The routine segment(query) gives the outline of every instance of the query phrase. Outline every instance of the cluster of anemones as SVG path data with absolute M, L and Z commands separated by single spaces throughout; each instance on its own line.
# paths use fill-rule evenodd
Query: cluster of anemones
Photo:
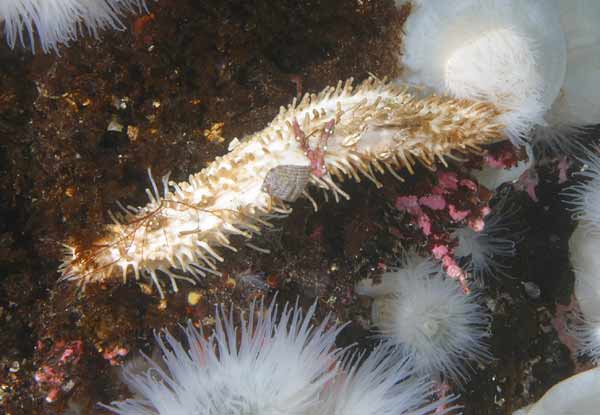
M 156 338 L 162 353 L 162 362 L 149 361 L 149 368 L 141 370 L 131 367 L 126 369 L 123 377 L 135 396 L 131 399 L 114 403 L 106 407 L 119 415 L 148 414 L 195 414 L 326 415 L 375 415 L 447 413 L 453 409 L 446 406 L 450 399 L 432 400 L 432 385 L 423 377 L 415 373 L 410 362 L 385 345 L 378 346 L 367 355 L 337 348 L 335 344 L 336 337 L 343 327 L 326 319 L 316 325 L 312 324 L 316 303 L 304 315 L 298 305 L 292 307 L 286 306 L 280 313 L 274 301 L 268 308 L 252 305 L 247 315 L 236 328 L 231 312 L 228 317 L 223 309 L 216 313 L 216 325 L 210 338 L 190 324 L 185 331 L 187 347 L 166 331 Z
M 410 249 L 396 266 L 386 267 L 386 272 L 374 279 L 365 279 L 357 284 L 356 293 L 372 297 L 372 322 L 382 338 L 412 360 L 420 373 L 429 375 L 440 382 L 451 381 L 460 384 L 466 383 L 471 367 L 492 359 L 485 340 L 488 335 L 490 320 L 487 310 L 481 303 L 481 294 L 476 287 L 484 282 L 484 278 L 506 272 L 500 258 L 514 256 L 516 239 L 510 225 L 511 211 L 502 197 L 492 198 L 494 194 L 465 174 L 464 170 L 443 169 L 432 175 L 423 175 L 404 185 L 405 194 L 395 199 L 395 207 L 399 213 L 392 233 L 401 239 L 403 246 L 418 247 L 419 254 Z M 467 164 L 465 168 L 476 168 L 495 160 L 500 167 L 514 168 L 519 162 L 519 155 L 514 152 L 514 147 L 499 145 L 479 159 Z
M 218 172 L 224 176 L 235 166 L 255 160 L 257 152 L 246 143 L 233 142 L 234 155 L 188 185 L 167 183 L 163 198 L 155 188 L 149 207 L 126 210 L 125 215 L 149 218 L 128 235 L 123 246 L 104 244 L 107 277 L 118 262 L 125 277 L 129 269 L 139 278 L 139 262 L 159 287 L 157 272 L 167 275 L 176 290 L 175 279 L 187 278 L 173 273 L 170 268 L 216 273 L 214 262 L 224 260 L 211 246 L 217 245 L 235 250 L 227 237 L 255 233 L 265 221 L 261 213 L 271 213 L 271 195 L 292 203 L 300 194 L 316 202 L 304 191 L 309 179 L 314 186 L 331 192 L 336 198 L 349 196 L 334 182 L 348 176 L 359 179 L 359 173 L 380 186 L 374 172 L 403 166 L 411 170 L 416 158 L 430 167 L 435 158 L 443 162 L 457 150 L 475 149 L 504 135 L 516 145 L 524 145 L 528 157 L 514 157 L 518 150 L 488 155 L 472 175 L 491 190 L 508 181 L 520 180 L 534 200 L 536 176 L 528 171 L 535 159 L 527 140 L 552 149 L 569 147 L 568 134 L 600 120 L 596 82 L 599 78 L 597 21 L 600 7 L 584 0 L 415 0 L 405 30 L 403 58 L 404 80 L 433 88 L 441 94 L 476 102 L 456 101 L 439 98 L 419 99 L 384 85 L 364 83 L 355 94 L 349 86 L 327 89 L 316 98 L 284 111 L 263 135 L 254 137 L 261 151 L 261 179 L 240 199 L 253 208 L 239 211 L 223 202 L 211 209 L 200 230 L 199 210 L 189 209 L 194 221 L 181 221 L 174 237 L 192 239 L 195 251 L 186 247 L 168 256 L 134 256 L 137 229 L 151 230 L 185 210 L 184 197 L 209 201 L 201 186 L 222 189 L 236 184 L 241 177 L 225 177 L 226 184 L 211 185 Z M 428 402 L 431 388 L 421 375 L 465 381 L 469 363 L 489 360 L 486 344 L 488 317 L 468 283 L 466 273 L 487 274 L 498 268 L 494 256 L 513 253 L 513 242 L 493 234 L 502 228 L 502 215 L 491 211 L 481 187 L 471 178 L 452 171 L 439 171 L 430 185 L 396 198 L 395 207 L 404 214 L 405 237 L 420 245 L 431 259 L 408 253 L 398 268 L 384 274 L 380 285 L 369 281 L 358 284 L 357 292 L 374 297 L 372 316 L 386 342 L 363 359 L 337 350 L 334 346 L 339 327 L 325 322 L 314 329 L 310 324 L 314 308 L 304 318 L 297 307 L 285 309 L 280 317 L 275 307 L 251 309 L 249 318 L 242 322 L 239 343 L 232 318 L 221 316 L 210 339 L 192 327 L 187 328 L 188 349 L 165 332 L 166 342 L 158 339 L 166 367 L 153 363 L 145 373 L 126 371 L 126 380 L 139 397 L 112 405 L 111 410 L 121 414 L 145 413 L 318 414 L 425 414 L 442 407 L 443 402 Z M 103 27 L 122 28 L 122 15 L 131 9 L 145 7 L 142 0 L 8 0 L 0 3 L 0 16 L 8 45 L 39 43 L 46 53 L 79 37 L 84 27 L 95 36 Z M 570 242 L 571 257 L 576 274 L 576 294 L 584 315 L 583 349 L 597 360 L 600 353 L 600 287 L 596 249 L 600 240 L 599 185 L 600 163 L 595 155 L 586 174 L 592 180 L 574 190 L 580 223 Z M 52 400 L 65 376 L 45 365 L 36 374 L 37 383 L 52 387 L 48 400 Z M 93 261 L 72 247 L 71 260 L 63 267 L 66 275 L 90 268 Z M 59 365 L 77 361 L 81 343 L 72 343 L 58 357 Z M 489 135 L 488 139 L 466 143 L 466 130 Z M 419 116 L 419 131 L 398 121 Z M 280 163 L 269 163 L 273 152 L 287 155 Z M 122 224 L 117 220 L 112 230 L 122 240 Z M 111 361 L 120 353 L 116 347 L 104 356 Z M 246 200 L 258 195 L 261 201 L 254 206 Z M 292 186 L 294 197 L 283 197 L 284 193 Z M 198 237 L 212 232 L 210 243 Z M 399 148 L 394 140 L 408 137 Z M 286 213 L 286 204 L 275 207 Z M 154 252 L 163 252 L 159 243 Z M 412 105 L 413 113 L 403 112 Z

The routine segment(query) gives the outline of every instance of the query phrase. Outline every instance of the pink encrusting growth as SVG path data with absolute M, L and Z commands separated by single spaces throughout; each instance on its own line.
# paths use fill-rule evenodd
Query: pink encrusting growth
M 117 345 L 113 347 L 108 349 L 107 349 L 102 353 L 102 357 L 109 362 L 111 366 L 118 366 L 122 363 L 120 359 L 124 358 L 129 354 L 129 350 L 125 347 Z
M 327 172 L 324 158 L 327 145 L 327 138 L 332 135 L 335 124 L 335 119 L 331 119 L 325 126 L 320 134 L 320 138 L 313 150 L 310 145 L 305 132 L 301 130 L 297 120 L 293 120 L 293 126 L 295 138 L 299 142 L 301 147 L 310 161 L 311 172 L 315 177 L 322 177 Z
M 484 230 L 485 218 L 491 210 L 487 204 L 487 196 L 474 181 L 455 172 L 448 170 L 437 171 L 435 183 L 424 179 L 414 189 L 419 193 L 400 196 L 396 198 L 395 206 L 399 211 L 408 213 L 408 217 L 403 220 L 416 225 L 412 228 L 405 226 L 399 231 L 404 239 L 415 239 L 418 244 L 423 244 L 435 259 L 440 260 L 444 269 L 449 276 L 458 280 L 465 292 L 469 291 L 466 272 L 458 263 L 455 258 L 455 249 L 459 242 L 454 233 L 456 228 L 466 227 L 475 234 Z
M 431 195 L 429 196 L 424 196 L 419 199 L 419 205 L 428 207 L 433 210 L 441 210 L 445 209 L 446 205 L 446 200 L 440 195 Z
M 75 386 L 75 382 L 70 373 L 78 364 L 84 352 L 83 341 L 79 340 L 67 341 L 57 340 L 50 349 L 41 342 L 37 344 L 36 351 L 44 355 L 44 361 L 39 367 L 34 376 L 34 379 L 39 387 L 44 390 L 46 402 L 51 403 L 56 401 L 61 394 L 69 392 Z

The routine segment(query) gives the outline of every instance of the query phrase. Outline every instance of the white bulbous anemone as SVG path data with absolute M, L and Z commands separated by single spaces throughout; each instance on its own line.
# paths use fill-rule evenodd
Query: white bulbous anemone
M 597 413 L 600 406 L 600 368 L 595 368 L 580 373 L 566 379 L 555 385 L 550 389 L 535 403 L 519 410 L 513 413 L 513 415 L 563 415 L 572 414 L 589 415 Z
M 341 351 L 335 348 L 335 338 L 343 326 L 328 326 L 328 320 L 323 321 L 318 327 L 312 327 L 311 322 L 315 309 L 314 305 L 304 317 L 300 308 L 286 306 L 278 319 L 277 308 L 274 301 L 266 311 L 261 307 L 250 307 L 248 319 L 240 325 L 240 345 L 237 344 L 237 334 L 232 315 L 226 316 L 224 310 L 217 314 L 215 333 L 207 341 L 202 332 L 189 325 L 185 331 L 189 346 L 189 351 L 168 332 L 164 333 L 165 340 L 157 337 L 167 372 L 154 362 L 152 369 L 141 375 L 124 373 L 127 384 L 143 398 L 113 403 L 112 410 L 119 414 L 157 413 L 162 415 L 178 413 L 228 413 L 293 414 L 308 411 L 318 403 L 319 393 L 336 374 L 336 361 Z
M 406 22 L 401 61 L 405 69 L 404 78 L 414 83 L 427 85 L 438 92 L 464 98 L 488 100 L 510 111 L 505 120 L 513 143 L 521 144 L 524 138 L 530 138 L 535 146 L 545 152 L 560 153 L 574 150 L 577 136 L 586 126 L 600 124 L 600 24 L 600 3 L 594 0 L 429 0 L 411 0 L 412 11 Z M 517 135 L 527 126 L 532 127 L 530 137 Z M 408 0 L 395 0 L 398 6 L 405 4 Z
M 508 111 L 503 121 L 507 125 L 508 135 L 514 143 L 523 143 L 522 133 L 535 125 L 545 125 L 544 115 L 558 96 L 564 81 L 566 69 L 566 40 L 560 25 L 560 14 L 557 0 L 429 0 L 412 2 L 412 9 L 405 26 L 401 61 L 405 72 L 403 77 L 411 83 L 426 85 L 440 93 L 462 98 L 478 99 L 491 102 Z
M 575 331 L 580 343 L 580 353 L 590 356 L 597 364 L 600 360 L 600 219 L 600 155 L 589 152 L 583 162 L 583 171 L 578 174 L 586 180 L 573 186 L 565 192 L 569 203 L 573 204 L 574 217 L 578 219 L 578 223 L 569 241 L 569 255 L 575 278 L 574 292 L 582 314 L 583 322 Z
M 380 345 L 366 357 L 335 348 L 335 338 L 345 325 L 336 325 L 327 318 L 315 327 L 311 322 L 315 314 L 316 302 L 305 315 L 297 303 L 295 307 L 285 306 L 280 314 L 274 300 L 269 307 L 252 305 L 246 318 L 236 328 L 231 311 L 227 317 L 222 307 L 216 316 L 216 325 L 211 337 L 206 339 L 202 331 L 189 324 L 185 331 L 187 348 L 167 332 L 156 338 L 163 356 L 161 364 L 148 358 L 150 369 L 142 372 L 134 367 L 124 369 L 123 378 L 136 397 L 104 407 L 119 415 L 148 414 L 156 415 L 189 414 L 270 415 L 399 415 L 403 414 L 420 415 L 432 414 L 437 410 L 444 414 L 455 408 L 443 408 L 453 397 L 436 401 L 432 400 L 432 385 L 424 378 L 414 377 L 410 365 L 386 345 Z
M 574 332 L 579 341 L 580 353 L 590 356 L 597 364 L 600 360 L 600 255 L 600 229 L 589 223 L 579 222 L 569 241 L 569 251 L 571 263 L 575 277 L 574 291 L 581 313 L 583 321 L 576 328 Z
M 566 136 L 576 134 L 583 128 L 600 123 L 600 24 L 600 3 L 595 0 L 559 0 L 561 26 L 565 34 L 567 45 L 567 64 L 565 78 L 561 91 L 551 109 L 545 117 L 549 125 L 545 127 L 539 127 L 534 136 L 534 142 L 540 142 L 563 151 L 571 146 Z
M 98 38 L 101 31 L 107 29 L 122 30 L 126 29 L 121 19 L 129 12 L 140 12 L 146 9 L 145 0 L 1 0 L 0 5 L 0 22 L 4 27 L 4 41 L 13 49 L 18 42 L 24 47 L 29 46 L 35 54 L 36 38 L 44 53 L 57 52 L 60 45 L 68 45 L 81 36 L 88 34 Z
M 473 362 L 486 362 L 492 358 L 485 340 L 488 335 L 489 317 L 484 308 L 478 302 L 478 294 L 474 292 L 464 293 L 458 281 L 443 276 L 440 265 L 430 259 L 426 259 L 411 253 L 404 258 L 400 267 L 382 275 L 380 284 L 368 279 L 358 283 L 355 289 L 358 294 L 373 297 L 372 321 L 383 340 L 396 346 L 402 354 L 409 357 L 414 364 L 417 372 L 435 377 L 443 376 L 460 384 L 467 381 Z

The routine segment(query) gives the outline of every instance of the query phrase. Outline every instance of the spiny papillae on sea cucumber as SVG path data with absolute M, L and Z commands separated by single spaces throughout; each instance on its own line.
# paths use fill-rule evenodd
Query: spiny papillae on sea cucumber
M 503 112 L 490 103 L 411 93 L 406 88 L 370 78 L 354 88 L 352 79 L 326 88 L 318 95 L 305 95 L 301 101 L 284 108 L 266 128 L 240 141 L 234 139 L 229 147 L 229 153 L 216 159 L 199 173 L 190 176 L 187 182 L 176 183 L 163 179 L 164 191 L 162 195 L 151 179 L 153 191 L 147 190 L 150 201 L 145 207 L 123 207 L 124 214 L 105 227 L 102 236 L 90 245 L 70 242 L 60 270 L 65 280 L 76 280 L 82 288 L 88 283 L 133 275 L 150 277 L 163 297 L 159 276 L 167 276 L 176 292 L 176 279 L 187 280 L 210 273 L 218 273 L 216 263 L 224 260 L 218 248 L 236 249 L 229 237 L 237 234 L 249 240 L 265 226 L 272 226 L 268 221 L 273 215 L 290 214 L 289 203 L 300 195 L 308 198 L 316 208 L 316 203 L 308 192 L 308 184 L 332 193 L 336 200 L 350 197 L 336 184 L 348 176 L 360 182 L 362 174 L 380 187 L 376 174 L 386 170 L 400 179 L 395 170 L 406 168 L 412 175 L 415 162 L 431 165 L 437 160 L 443 163 L 455 153 L 467 153 L 480 150 L 481 146 L 504 138 Z

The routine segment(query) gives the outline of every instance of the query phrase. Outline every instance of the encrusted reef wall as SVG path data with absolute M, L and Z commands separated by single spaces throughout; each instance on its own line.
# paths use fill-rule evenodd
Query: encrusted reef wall
M 402 183 L 390 173 L 377 176 L 382 188 L 366 180 L 359 184 L 348 181 L 343 186 L 351 201 L 339 205 L 318 195 L 319 211 L 305 198 L 293 204 L 293 213 L 252 241 L 268 254 L 241 245 L 237 253 L 227 253 L 219 275 L 209 274 L 194 285 L 184 282 L 162 299 L 149 281 L 111 281 L 87 285 L 84 296 L 73 283 L 58 283 L 63 241 L 74 236 L 83 242 L 96 240 L 119 202 L 136 206 L 147 203 L 148 167 L 156 178 L 168 174 L 180 182 L 226 152 L 230 140 L 262 130 L 293 97 L 316 91 L 350 77 L 362 81 L 370 76 L 394 78 L 399 72 L 397 53 L 404 19 L 410 8 L 396 10 L 392 1 L 347 0 L 285 1 L 162 0 L 148 3 L 150 13 L 128 18 L 126 32 L 104 32 L 100 41 L 85 37 L 60 51 L 60 57 L 12 50 L 0 41 L 0 351 L 0 411 L 9 414 L 107 414 L 97 404 L 129 396 L 118 377 L 117 367 L 140 350 L 152 353 L 152 329 L 171 328 L 189 319 L 210 329 L 215 304 L 233 304 L 236 309 L 246 309 L 252 300 L 279 292 L 279 300 L 296 300 L 308 305 L 318 296 L 318 316 L 332 312 L 336 320 L 353 322 L 340 336 L 340 345 L 374 343 L 368 328 L 369 302 L 356 296 L 353 287 L 362 278 L 379 275 L 384 265 L 394 263 L 403 244 L 425 244 L 411 222 L 396 209 L 398 198 L 432 187 L 437 174 L 418 164 Z M 518 216 L 529 230 L 511 264 L 511 277 L 486 281 L 487 306 L 493 316 L 491 350 L 497 359 L 480 369 L 464 389 L 461 399 L 467 414 L 505 414 L 540 396 L 548 387 L 572 372 L 573 364 L 552 325 L 556 302 L 568 303 L 572 288 L 566 246 L 572 226 L 556 194 L 569 183 L 558 184 L 556 173 L 542 169 L 536 204 L 522 192 L 509 197 L 521 207 Z M 463 208 L 477 208 L 489 195 L 471 193 Z

